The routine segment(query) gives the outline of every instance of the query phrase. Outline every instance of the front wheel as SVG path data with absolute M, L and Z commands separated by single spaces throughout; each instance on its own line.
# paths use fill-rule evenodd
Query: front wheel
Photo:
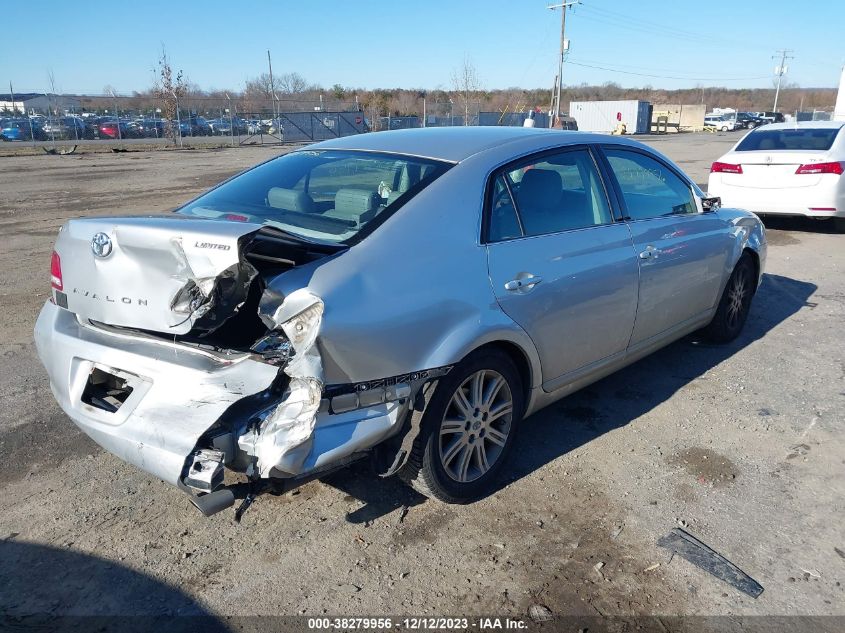
M 728 127 L 727 126 L 723 126 L 721 129 L 722 132 L 726 132 L 728 131 Z
M 726 343 L 736 338 L 742 330 L 748 315 L 756 284 L 754 264 L 748 254 L 743 254 L 733 271 L 724 290 L 716 312 L 711 322 L 703 331 L 704 335 L 711 340 L 718 343 Z
M 491 492 L 511 446 L 515 431 L 524 410 L 522 380 L 512 360 L 499 350 L 482 350 L 467 357 L 440 380 L 423 415 L 421 431 L 406 465 L 398 475 L 420 493 L 447 503 L 468 503 Z

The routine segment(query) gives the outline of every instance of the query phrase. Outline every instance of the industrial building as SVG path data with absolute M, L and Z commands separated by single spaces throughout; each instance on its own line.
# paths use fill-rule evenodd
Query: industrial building
M 39 93 L 8 93 L 0 96 L 0 111 L 15 111 L 30 114 L 62 114 L 68 112 L 78 111 L 82 108 L 79 97 L 63 95 Z

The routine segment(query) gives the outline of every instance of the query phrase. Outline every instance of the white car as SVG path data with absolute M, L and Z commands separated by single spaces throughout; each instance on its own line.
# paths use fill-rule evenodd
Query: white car
M 719 130 L 724 132 L 727 131 L 732 131 L 738 128 L 737 121 L 732 118 L 728 118 L 721 115 L 707 115 L 704 121 L 705 126 L 714 127 Z
M 708 184 L 709 196 L 718 196 L 726 207 L 747 209 L 759 215 L 773 214 L 835 219 L 838 229 L 845 230 L 845 134 L 843 121 L 815 121 L 795 123 L 770 124 L 751 131 L 730 151 L 712 164 Z

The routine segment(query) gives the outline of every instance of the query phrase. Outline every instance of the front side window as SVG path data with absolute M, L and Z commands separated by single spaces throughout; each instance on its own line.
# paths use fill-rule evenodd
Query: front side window
M 677 215 L 698 213 L 690 186 L 659 161 L 637 152 L 606 147 L 605 154 L 622 192 L 628 216 L 631 220 L 638 220 Z
M 596 226 L 613 222 L 602 183 L 594 162 L 587 149 L 562 152 L 527 161 L 515 168 L 510 167 L 498 176 L 495 182 L 491 213 L 490 232 L 491 240 L 505 239 L 521 228 L 522 235 L 534 236 Z M 509 209 L 515 204 L 517 218 Z
M 360 151 L 307 150 L 288 154 L 263 164 L 206 193 L 177 211 L 181 214 L 266 224 L 307 239 L 347 243 L 371 224 L 377 223 L 422 190 L 451 167 L 450 163 L 419 158 Z

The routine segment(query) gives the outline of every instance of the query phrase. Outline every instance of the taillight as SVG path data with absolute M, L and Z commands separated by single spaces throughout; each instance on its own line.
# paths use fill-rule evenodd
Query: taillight
M 845 170 L 843 162 L 828 162 L 824 163 L 819 163 L 803 164 L 799 166 L 795 173 L 798 174 L 832 174 L 841 175 Z
M 246 222 L 250 219 L 246 216 L 238 214 L 227 213 L 223 217 L 223 219 L 233 221 Z
M 743 172 L 741 164 L 733 164 L 715 161 L 717 162 L 712 163 L 710 173 L 727 173 L 742 174 Z
M 51 287 L 58 290 L 63 290 L 63 285 L 60 256 L 53 250 L 51 258 Z

